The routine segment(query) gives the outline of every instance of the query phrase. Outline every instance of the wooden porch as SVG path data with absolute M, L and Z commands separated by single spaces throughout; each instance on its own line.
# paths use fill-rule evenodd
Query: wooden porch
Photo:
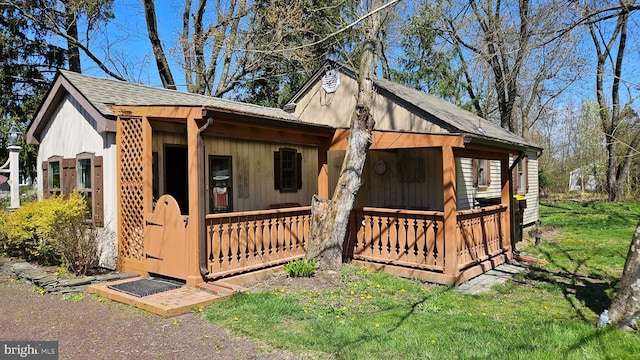
M 349 130 L 331 130 L 310 128 L 292 129 L 265 120 L 258 123 L 240 122 L 231 127 L 225 118 L 213 120 L 212 110 L 199 108 L 119 107 L 118 140 L 119 233 L 119 270 L 144 274 L 154 273 L 183 279 L 189 285 L 266 271 L 305 256 L 310 223 L 310 206 L 212 214 L 206 214 L 204 193 L 205 157 L 203 136 L 209 132 L 228 137 L 250 139 L 257 133 L 263 142 L 275 137 L 284 141 L 302 134 L 307 142 L 317 147 L 317 182 L 313 185 L 319 196 L 327 198 L 329 194 L 328 155 L 331 151 L 345 151 Z M 356 207 L 352 213 L 344 248 L 344 258 L 357 264 L 407 277 L 412 277 L 443 284 L 458 284 L 484 272 L 511 258 L 510 204 L 512 196 L 509 164 L 510 150 L 466 143 L 462 136 L 386 132 L 374 131 L 370 150 L 420 149 L 431 148 L 430 155 L 438 159 L 434 173 L 438 178 L 439 192 L 436 211 L 429 211 L 372 207 Z M 181 215 L 178 205 L 167 206 L 166 215 L 153 213 L 152 120 L 185 123 L 188 164 L 188 207 Z M 456 196 L 456 157 L 476 157 L 501 161 L 499 205 L 458 211 Z M 162 239 L 151 254 L 148 241 Z
M 344 246 L 344 258 L 359 265 L 400 275 L 443 284 L 458 284 L 506 261 L 511 255 L 508 235 L 508 225 L 505 221 L 506 206 L 497 205 L 489 207 L 458 212 L 454 233 L 446 233 L 444 212 L 372 208 L 353 209 Z M 205 226 L 207 234 L 207 280 L 214 280 L 280 265 L 305 256 L 310 222 L 310 206 L 283 209 L 223 214 L 207 215 Z

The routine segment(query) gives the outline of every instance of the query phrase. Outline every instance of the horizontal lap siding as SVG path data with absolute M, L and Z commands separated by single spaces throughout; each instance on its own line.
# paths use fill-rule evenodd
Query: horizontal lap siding
M 472 158 L 456 158 L 457 176 L 457 210 L 466 210 L 474 208 L 474 199 L 478 197 L 487 198 L 501 197 L 501 173 L 500 162 L 496 160 L 491 160 L 491 168 L 490 172 L 491 180 L 490 185 L 485 189 L 473 186 Z
M 528 178 L 529 190 L 526 195 L 527 203 L 527 207 L 524 212 L 523 221 L 524 224 L 531 224 L 539 219 L 538 207 L 539 195 L 538 166 L 538 161 L 534 153 L 529 153 L 528 168 Z

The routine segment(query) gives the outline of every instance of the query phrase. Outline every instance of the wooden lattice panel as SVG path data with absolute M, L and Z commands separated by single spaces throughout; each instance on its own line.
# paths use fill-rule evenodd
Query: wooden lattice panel
M 119 124 L 119 172 L 119 210 L 120 214 L 119 237 L 120 244 L 119 249 L 119 259 L 126 259 L 143 260 L 143 159 L 143 121 L 139 117 L 129 119 L 120 119 Z

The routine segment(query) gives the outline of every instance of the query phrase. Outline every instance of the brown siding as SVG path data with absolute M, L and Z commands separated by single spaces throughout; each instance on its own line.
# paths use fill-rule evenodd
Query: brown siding
M 232 202 L 234 206 L 233 211 L 246 211 L 268 209 L 270 204 L 291 203 L 298 203 L 302 205 L 310 205 L 312 196 L 317 192 L 318 164 L 317 147 L 227 138 L 206 136 L 204 140 L 205 156 L 206 160 L 210 155 L 231 156 L 232 160 L 232 181 L 234 189 Z M 282 193 L 274 188 L 274 152 L 283 147 L 295 149 L 302 157 L 302 167 L 301 178 L 302 188 L 296 192 Z M 186 145 L 186 140 L 183 135 L 177 133 L 159 132 L 154 132 L 153 141 L 153 151 L 158 152 L 159 186 L 160 194 L 164 194 L 164 163 L 163 144 Z M 209 181 L 205 180 L 205 196 L 209 197 Z M 209 178 L 208 160 L 205 166 L 205 177 Z
M 439 149 L 435 148 L 388 151 L 369 151 L 363 172 L 363 185 L 360 189 L 356 201 L 356 207 L 368 206 L 386 208 L 424 209 L 441 211 L 443 207 L 442 162 Z M 338 178 L 344 155 L 344 151 L 331 151 L 329 155 L 329 195 L 332 196 Z M 376 173 L 374 165 L 378 162 L 383 162 L 386 166 L 386 171 L 382 174 Z

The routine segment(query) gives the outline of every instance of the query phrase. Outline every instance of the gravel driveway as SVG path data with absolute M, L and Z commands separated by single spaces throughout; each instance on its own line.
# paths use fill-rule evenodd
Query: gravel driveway
M 60 359 L 265 359 L 298 359 L 292 353 L 270 349 L 266 346 L 251 340 L 231 336 L 227 331 L 207 321 L 202 313 L 191 313 L 168 319 L 83 292 L 81 300 L 67 294 L 64 301 L 62 295 L 39 294 L 33 285 L 17 281 L 0 273 L 0 341 L 59 341 Z

